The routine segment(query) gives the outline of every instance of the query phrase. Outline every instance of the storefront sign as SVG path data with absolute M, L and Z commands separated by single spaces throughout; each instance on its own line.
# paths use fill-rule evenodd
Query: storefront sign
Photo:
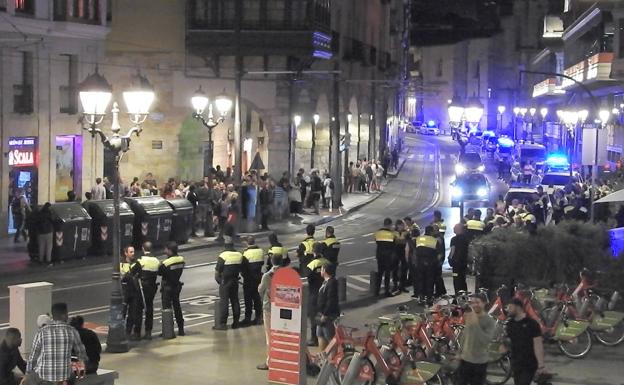
M 36 138 L 28 137 L 22 138 L 10 138 L 9 143 L 8 161 L 10 166 L 18 167 L 29 166 L 35 166 L 36 144 Z
M 306 317 L 304 315 L 304 289 L 299 274 L 292 268 L 286 267 L 277 270 L 273 275 L 270 292 L 271 304 L 271 310 L 269 346 L 269 373 L 268 380 L 269 384 L 303 385 L 307 381 L 305 361 L 305 351 L 304 346 Z

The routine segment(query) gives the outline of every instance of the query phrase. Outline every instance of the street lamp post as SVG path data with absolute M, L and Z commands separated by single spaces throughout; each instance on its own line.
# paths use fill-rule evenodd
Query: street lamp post
M 200 86 L 191 99 L 191 103 L 194 109 L 193 118 L 201 122 L 204 127 L 208 129 L 209 136 L 208 145 L 209 147 L 207 157 L 208 162 L 206 166 L 208 169 L 203 171 L 206 177 L 213 167 L 214 148 L 213 133 L 213 129 L 225 120 L 232 107 L 232 100 L 227 97 L 224 93 L 217 96 L 215 100 L 216 107 L 219 113 L 219 116 L 215 121 L 213 113 L 213 108 L 212 104 L 209 104 L 209 99 Z M 208 113 L 207 120 L 203 114 L 206 108 L 208 106 Z
M 543 106 L 540 110 L 540 114 L 542 118 L 541 124 L 542 128 L 542 144 L 545 145 L 546 141 L 546 122 L 545 120 L 548 113 L 548 108 L 544 107 Z
M 125 330 L 123 311 L 123 301 L 120 282 L 120 187 L 119 162 L 124 153 L 128 151 L 131 137 L 134 133 L 138 136 L 142 130 L 141 125 L 145 122 L 154 99 L 154 91 L 147 79 L 138 73 L 136 77 L 137 82 L 134 86 L 122 94 L 124 99 L 132 126 L 125 135 L 120 135 L 119 112 L 118 104 L 114 102 L 111 112 L 112 116 L 111 130 L 112 135 L 108 136 L 99 128 L 106 114 L 106 110 L 112 97 L 112 88 L 105 78 L 99 74 L 96 66 L 95 73 L 88 76 L 80 86 L 80 98 L 83 109 L 82 127 L 94 137 L 98 135 L 106 148 L 114 153 L 113 198 L 114 213 L 113 218 L 113 237 L 112 282 L 109 312 L 110 316 L 109 320 L 106 351 L 113 353 L 127 352 L 129 348 Z
M 468 123 L 472 125 L 471 128 L 477 128 L 481 120 L 484 110 L 484 106 L 476 96 L 473 96 L 468 102 L 465 109 L 465 118 Z
M 311 156 L 310 169 L 314 169 L 315 158 L 316 134 L 316 128 L 320 119 L 320 115 L 318 113 L 314 113 L 313 118 L 313 122 L 311 136 L 312 136 L 311 151 Z
M 529 109 L 529 112 L 531 116 L 531 125 L 530 138 L 531 142 L 533 142 L 534 136 L 534 128 L 535 118 L 536 108 L 533 107 Z
M 503 105 L 499 105 L 498 108 L 500 122 L 499 127 L 499 135 L 503 128 L 503 115 L 506 109 L 507 108 Z
M 347 182 L 349 170 L 349 159 L 350 145 L 347 145 L 347 140 L 345 139 L 344 160 L 344 174 L 343 179 L 346 183 L 343 183 L 343 192 L 347 194 L 349 187 L 346 182 Z M 346 116 L 347 120 L 347 124 L 345 130 L 345 138 L 346 138 L 350 137 L 350 125 L 352 121 L 353 116 L 351 112 L 347 110 Z
M 448 106 L 449 123 L 451 130 L 451 135 L 453 138 L 453 130 L 457 131 L 456 132 L 456 137 L 459 141 L 459 130 L 461 127 L 462 120 L 464 116 L 465 109 L 461 102 L 455 98 L 451 100 Z
M 518 116 L 520 113 L 520 107 L 514 107 L 513 110 L 514 117 L 513 128 L 513 137 L 514 141 L 516 140 L 517 132 L 517 122 Z

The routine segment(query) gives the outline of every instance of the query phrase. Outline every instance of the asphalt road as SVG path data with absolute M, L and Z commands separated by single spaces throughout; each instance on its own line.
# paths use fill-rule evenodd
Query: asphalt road
M 339 275 L 347 277 L 348 300 L 361 300 L 363 306 L 368 300 L 369 272 L 377 267 L 374 261 L 375 246 L 372 235 L 381 225 L 385 217 L 396 219 L 411 215 L 421 226 L 430 223 L 432 210 L 436 207 L 440 209 L 448 224 L 447 236 L 452 236 L 452 225 L 459 221 L 459 209 L 450 207 L 449 185 L 454 178 L 453 166 L 459 147 L 447 137 L 419 136 L 410 136 L 405 140 L 410 153 L 398 177 L 389 182 L 381 197 L 357 211 L 342 217 L 332 222 L 341 243 Z M 92 266 L 69 266 L 0 277 L 0 329 L 8 327 L 9 310 L 8 285 L 27 282 L 45 281 L 53 283 L 53 302 L 63 301 L 68 303 L 72 314 L 80 314 L 100 332 L 105 332 L 110 288 L 110 265 L 100 262 Z M 185 284 L 182 292 L 183 308 L 188 325 L 200 325 L 213 321 L 213 305 L 217 297 L 217 285 L 214 279 L 214 267 L 220 249 L 192 250 L 184 254 L 188 264 L 183 276 Z M 295 248 L 304 235 L 292 234 L 280 237 L 285 246 Z M 495 184 L 492 199 L 505 187 L 496 183 L 494 174 L 490 170 L 494 168 L 488 165 L 489 179 Z M 268 243 L 262 238 L 258 243 L 262 246 Z M 324 232 L 321 227 L 317 232 L 320 238 Z M 156 308 L 161 303 L 157 294 Z

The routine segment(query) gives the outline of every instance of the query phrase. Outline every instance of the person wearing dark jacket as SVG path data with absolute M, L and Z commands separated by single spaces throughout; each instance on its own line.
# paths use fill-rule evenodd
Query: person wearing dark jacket
M 20 383 L 21 378 L 16 377 L 12 370 L 17 367 L 24 374 L 26 374 L 26 363 L 19 352 L 19 348 L 22 342 L 21 333 L 17 328 L 8 328 L 5 333 L 4 339 L 0 343 L 0 385 L 16 385 Z
M 219 286 L 218 319 L 212 329 L 215 330 L 227 330 L 228 308 L 229 303 L 232 308 L 233 321 L 231 326 L 233 330 L 240 326 L 239 322 L 241 309 L 238 294 L 238 282 L 243 260 L 243 254 L 235 250 L 232 238 L 231 239 L 232 230 L 228 229 L 225 233 L 224 247 L 224 251 L 219 255 L 215 269 L 215 279 Z
M 268 182 L 264 182 L 261 186 L 259 193 L 258 202 L 260 207 L 261 221 L 261 230 L 269 230 L 268 225 L 268 221 L 270 214 L 270 209 L 272 201 L 271 192 L 268 187 Z
M 243 284 L 244 300 L 245 307 L 244 318 L 240 325 L 242 326 L 259 325 L 263 324 L 262 317 L 262 302 L 258 290 L 262 277 L 262 268 L 264 264 L 264 254 L 263 249 L 257 246 L 254 237 L 250 235 L 246 238 L 247 248 L 242 254 L 243 256 L 241 270 L 241 274 L 244 280 Z M 252 314 L 255 310 L 255 317 L 252 321 Z
M 266 271 L 270 271 L 273 267 L 272 262 L 272 255 L 279 255 L 281 258 L 282 266 L 288 266 L 291 261 L 288 255 L 288 251 L 279 241 L 276 233 L 272 233 L 267 237 L 270 243 L 270 247 L 267 253 L 268 254 L 267 265 Z
M 319 346 L 322 352 L 326 348 L 329 341 L 334 337 L 335 332 L 334 321 L 339 317 L 340 313 L 337 278 L 335 278 L 336 266 L 331 264 L 324 264 L 321 268 L 321 275 L 324 280 L 318 294 L 317 307 L 319 318 L 317 329 L 317 335 L 319 342 Z
M 196 184 L 191 184 L 188 191 L 186 195 L 186 199 L 192 204 L 193 208 L 192 226 L 191 237 L 197 237 L 198 210 L 198 206 L 199 202 L 198 197 L 196 191 Z
M 53 239 L 54 225 L 50 208 L 51 208 L 51 203 L 46 202 L 37 215 L 37 235 L 39 255 L 40 262 L 52 265 L 53 263 L 52 259 Z
M 85 348 L 88 360 L 85 364 L 85 368 L 86 374 L 96 373 L 99 366 L 101 352 L 102 350 L 101 344 L 96 334 L 91 330 L 84 328 L 84 320 L 82 316 L 74 316 L 68 323 L 76 329 Z
M 324 281 L 321 274 L 321 267 L 330 263 L 323 255 L 324 248 L 324 244 L 320 242 L 316 242 L 313 247 L 314 259 L 308 263 L 307 267 L 308 275 L 307 274 L 309 291 L 308 304 L 308 314 L 311 330 L 311 337 L 308 342 L 308 346 L 318 346 L 317 331 L 317 317 L 318 313 L 317 308 L 317 303 L 318 293 Z

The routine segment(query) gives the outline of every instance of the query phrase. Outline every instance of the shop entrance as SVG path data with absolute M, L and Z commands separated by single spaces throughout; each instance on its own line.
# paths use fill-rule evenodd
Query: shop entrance
M 66 136 L 57 136 L 55 145 L 56 173 L 55 202 L 63 202 L 68 200 L 68 192 L 72 191 L 79 199 L 81 196 L 81 173 L 80 161 L 82 157 L 82 136 L 68 135 Z
M 38 204 L 37 190 L 38 182 L 38 175 L 37 171 L 38 165 L 37 140 L 35 137 L 13 137 L 9 139 L 9 150 L 8 154 L 9 174 L 8 209 L 9 216 L 8 221 L 8 232 L 11 234 L 15 233 L 11 204 L 16 197 L 19 191 L 22 191 L 31 207 Z

